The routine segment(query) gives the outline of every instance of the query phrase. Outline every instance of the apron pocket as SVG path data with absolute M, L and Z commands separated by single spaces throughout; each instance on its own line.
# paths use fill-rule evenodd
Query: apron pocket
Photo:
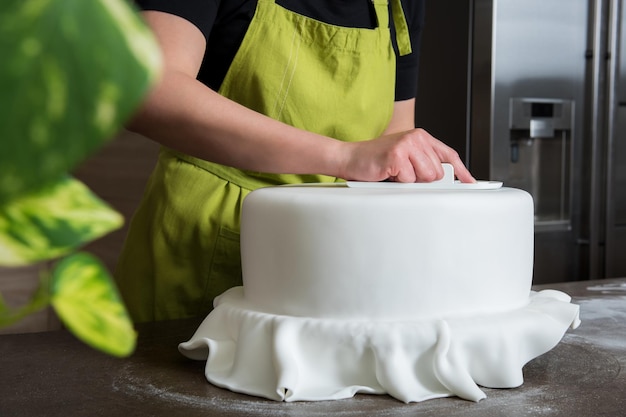
M 240 234 L 225 227 L 221 226 L 215 242 L 213 257 L 211 262 L 205 296 L 203 304 L 212 309 L 214 298 L 230 288 L 242 285 L 242 277 L 240 251 Z

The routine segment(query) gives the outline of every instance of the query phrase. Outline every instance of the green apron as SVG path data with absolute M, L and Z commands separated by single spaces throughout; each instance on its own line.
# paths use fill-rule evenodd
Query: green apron
M 211 311 L 214 297 L 231 287 L 241 285 L 241 267 L 239 247 L 239 225 L 243 199 L 250 191 L 262 187 L 286 183 L 331 182 L 337 178 L 318 175 L 272 174 L 244 171 L 212 163 L 163 148 L 154 171 L 149 179 L 143 199 L 133 218 L 115 275 L 121 293 L 132 317 L 136 322 L 199 316 Z M 223 95 L 249 108 L 296 127 L 346 141 L 360 141 L 379 136 L 386 128 L 393 112 L 395 76 L 395 57 L 389 34 L 387 0 L 373 0 L 378 25 L 376 29 L 347 28 L 326 24 L 289 11 L 269 0 L 259 0 L 254 17 L 219 91 Z M 398 29 L 398 43 L 401 53 L 411 52 L 400 0 L 392 0 L 394 22 Z

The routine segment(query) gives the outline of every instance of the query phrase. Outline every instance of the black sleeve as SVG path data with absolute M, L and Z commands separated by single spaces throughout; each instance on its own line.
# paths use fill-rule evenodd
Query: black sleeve
M 396 89 L 395 96 L 397 101 L 410 99 L 416 97 L 417 91 L 419 61 L 422 31 L 424 23 L 425 7 L 425 0 L 402 0 L 402 4 L 409 30 L 411 41 L 412 53 L 403 57 L 398 56 L 396 64 Z M 395 39 L 395 30 L 392 25 L 392 41 L 397 54 L 397 47 Z
M 151 10 L 160 11 L 176 15 L 187 20 L 196 26 L 202 32 L 207 40 L 215 21 L 219 4 L 219 0 L 134 0 L 140 10 Z

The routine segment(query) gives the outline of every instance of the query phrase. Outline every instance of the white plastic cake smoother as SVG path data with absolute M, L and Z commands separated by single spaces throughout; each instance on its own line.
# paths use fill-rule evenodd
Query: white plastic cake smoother
M 502 182 L 498 181 L 478 181 L 474 183 L 463 183 L 454 179 L 454 169 L 450 163 L 443 163 L 442 166 L 444 170 L 444 177 L 440 180 L 427 183 L 411 183 L 389 182 L 385 181 L 381 182 L 370 182 L 348 181 L 346 183 L 349 188 L 395 188 L 416 189 L 439 190 L 458 190 L 467 189 L 478 190 L 497 189 L 502 187 Z

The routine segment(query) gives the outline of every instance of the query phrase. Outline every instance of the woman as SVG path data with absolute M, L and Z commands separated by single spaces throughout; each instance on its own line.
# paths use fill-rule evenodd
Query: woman
M 146 23 L 153 29 L 164 54 L 164 75 L 129 127 L 164 145 L 131 228 L 115 276 L 134 321 L 142 321 L 205 315 L 211 308 L 213 298 L 230 287 L 241 284 L 238 231 L 242 199 L 253 189 L 277 184 L 345 180 L 378 181 L 389 179 L 404 182 L 431 181 L 443 177 L 441 162 L 451 162 L 460 181 L 474 181 L 455 151 L 414 125 L 414 103 L 417 75 L 417 53 L 410 50 L 418 45 L 424 1 L 376 0 L 178 0 L 140 0 Z

